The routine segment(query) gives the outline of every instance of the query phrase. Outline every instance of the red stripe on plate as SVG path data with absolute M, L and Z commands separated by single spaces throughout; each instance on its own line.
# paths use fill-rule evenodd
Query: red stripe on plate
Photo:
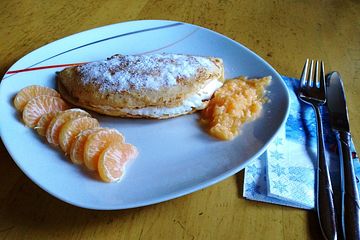
M 56 68 L 72 66 L 76 66 L 78 65 L 88 63 L 86 62 L 83 62 L 79 63 L 65 64 L 53 65 L 45 66 L 30 68 L 23 69 L 10 71 L 6 72 L 6 74 L 11 74 L 23 72 L 32 71 L 47 69 L 52 68 Z

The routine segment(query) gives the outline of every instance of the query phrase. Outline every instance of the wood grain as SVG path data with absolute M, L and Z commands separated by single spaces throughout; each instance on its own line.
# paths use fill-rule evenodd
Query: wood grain
M 197 24 L 225 34 L 255 51 L 283 75 L 299 77 L 305 58 L 322 58 L 326 64 L 326 70 L 339 70 L 344 78 L 348 102 L 352 133 L 357 147 L 360 136 L 360 100 L 360 50 L 359 46 L 360 40 L 360 2 L 355 0 L 305 1 L 253 1 L 219 0 L 209 1 L 201 0 L 197 1 L 185 0 L 179 1 L 163 0 L 115 1 L 37 1 L 1 0 L 0 5 L 0 75 L 4 74 L 11 65 L 24 55 L 37 48 L 60 38 L 85 30 L 109 24 L 136 19 L 169 19 Z M 77 208 L 56 199 L 39 188 L 27 178 L 15 164 L 1 143 L 0 150 L 0 239 L 321 239 L 315 213 L 296 209 L 249 201 L 242 198 L 243 172 L 208 188 L 180 198 L 152 206 L 121 211 L 95 211 Z

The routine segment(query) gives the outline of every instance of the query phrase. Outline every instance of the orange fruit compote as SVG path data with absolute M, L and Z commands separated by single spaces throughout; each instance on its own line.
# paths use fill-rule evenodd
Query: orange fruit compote
M 266 77 L 258 79 L 247 79 L 243 77 L 227 80 L 223 86 L 215 92 L 206 109 L 203 110 L 201 114 L 201 121 L 206 127 L 209 133 L 213 136 L 222 140 L 231 140 L 239 134 L 239 129 L 244 123 L 254 119 L 260 114 L 263 104 L 265 100 L 264 95 L 265 91 L 265 87 L 269 85 L 272 77 Z

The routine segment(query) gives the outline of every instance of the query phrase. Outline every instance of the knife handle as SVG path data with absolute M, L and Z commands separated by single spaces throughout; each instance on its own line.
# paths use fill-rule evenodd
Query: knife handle
M 351 138 L 350 133 L 342 131 L 336 131 L 336 137 L 338 141 L 338 145 L 340 162 L 341 169 L 342 203 L 342 223 L 344 239 L 351 240 L 360 240 L 360 215 L 359 198 L 356 180 L 351 152 L 350 148 Z
M 314 106 L 317 122 L 318 156 L 318 165 L 316 177 L 316 195 L 316 207 L 319 221 L 322 232 L 325 239 L 329 240 L 333 240 L 338 239 L 336 223 L 335 209 L 334 205 L 332 185 L 331 184 L 329 171 L 325 156 L 325 151 L 323 135 L 323 130 L 321 116 L 320 111 L 318 107 Z

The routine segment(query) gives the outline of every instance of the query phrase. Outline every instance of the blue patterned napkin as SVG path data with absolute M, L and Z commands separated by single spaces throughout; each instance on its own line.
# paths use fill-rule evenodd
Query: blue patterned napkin
M 314 209 L 314 204 L 315 171 L 317 164 L 317 158 L 316 121 L 314 111 L 310 106 L 299 101 L 297 97 L 297 93 L 299 81 L 293 78 L 283 77 L 290 94 L 290 112 L 286 124 L 279 132 L 264 154 L 249 164 L 245 169 L 244 189 L 243 196 L 248 199 L 301 208 L 306 209 Z M 328 121 L 328 114 L 325 107 L 321 109 L 323 118 L 326 152 L 329 160 L 330 172 L 334 191 L 337 196 L 340 196 L 339 161 L 336 152 L 337 146 L 336 139 L 330 128 Z M 355 171 L 358 179 L 360 179 L 360 165 L 359 160 L 356 155 L 354 145 L 351 145 L 353 154 Z M 360 189 L 360 184 L 358 180 L 358 186 Z

